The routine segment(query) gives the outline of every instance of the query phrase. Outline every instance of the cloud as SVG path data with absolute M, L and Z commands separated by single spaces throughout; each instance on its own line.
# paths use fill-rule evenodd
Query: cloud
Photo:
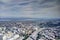
M 0 2 L 8 3 L 12 1 L 13 0 L 0 0 Z
M 0 17 L 22 17 L 35 18 L 47 18 L 45 17 L 51 18 L 60 17 L 59 8 L 60 7 L 59 3 L 56 3 L 59 1 L 55 0 L 0 0 Z M 57 6 L 57 4 L 58 4 L 58 5 Z

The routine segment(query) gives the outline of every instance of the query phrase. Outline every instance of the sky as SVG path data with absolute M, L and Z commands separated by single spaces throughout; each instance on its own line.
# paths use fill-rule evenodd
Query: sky
M 17 18 L 21 17 L 26 18 L 60 18 L 60 0 L 0 0 L 0 18 Z

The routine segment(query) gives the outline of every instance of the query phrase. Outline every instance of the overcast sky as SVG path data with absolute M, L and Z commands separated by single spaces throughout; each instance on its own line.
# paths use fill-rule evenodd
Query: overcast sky
M 60 0 L 0 0 L 0 18 L 9 18 L 14 17 L 12 18 L 16 17 L 20 18 L 18 17 L 31 18 L 60 18 L 60 8 L 59 10 L 60 6 Z

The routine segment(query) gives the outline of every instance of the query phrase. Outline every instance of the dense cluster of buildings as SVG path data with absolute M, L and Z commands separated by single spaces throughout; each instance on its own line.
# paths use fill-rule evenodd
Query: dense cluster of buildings
M 60 32 L 59 29 L 60 31 L 60 26 L 51 28 L 52 27 L 41 27 L 41 25 L 45 26 L 39 22 L 0 22 L 0 39 L 3 40 L 56 40 L 58 37 L 59 36 L 60 38 L 59 34 L 60 36 Z M 59 31 L 59 33 L 57 32 Z M 46 24 L 46 23 L 45 22 L 45 24 Z

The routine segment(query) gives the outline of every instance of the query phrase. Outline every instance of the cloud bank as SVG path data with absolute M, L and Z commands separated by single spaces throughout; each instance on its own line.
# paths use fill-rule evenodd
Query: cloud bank
M 22 17 L 35 18 L 59 18 L 60 16 L 60 8 L 59 10 L 60 6 L 60 1 L 58 0 L 0 0 L 0 18 L 4 18 L 7 17 L 5 18 L 12 17 Z

